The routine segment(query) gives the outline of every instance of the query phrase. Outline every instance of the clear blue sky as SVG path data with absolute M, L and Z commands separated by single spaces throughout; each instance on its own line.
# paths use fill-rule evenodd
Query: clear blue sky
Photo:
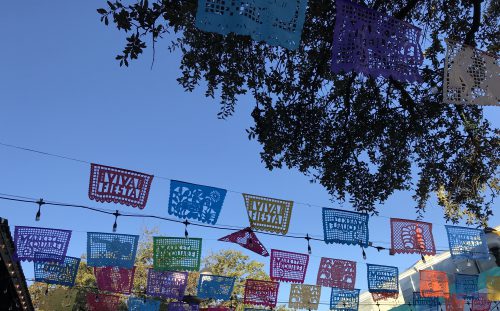
M 351 209 L 350 205 L 330 201 L 328 193 L 318 184 L 309 184 L 308 178 L 293 170 L 267 171 L 259 159 L 260 147 L 257 142 L 247 140 L 245 129 L 252 125 L 250 114 L 254 101 L 248 97 L 241 97 L 234 116 L 224 121 L 215 118 L 219 108 L 217 100 L 204 98 L 202 88 L 186 94 L 175 80 L 179 75 L 179 54 L 168 54 L 164 45 L 158 45 L 154 69 L 150 70 L 152 55 L 151 49 L 128 68 L 120 68 L 114 58 L 124 45 L 124 34 L 100 23 L 96 8 L 104 6 L 105 1 L 31 1 L 5 2 L 0 13 L 2 41 L 0 52 L 0 141 L 95 162 L 144 172 L 181 180 L 255 194 L 338 208 Z M 87 196 L 89 172 L 88 165 L 0 147 L 0 192 L 64 202 L 69 202 L 134 212 L 139 210 L 130 207 L 92 202 Z M 41 222 L 35 222 L 36 205 L 0 201 L 0 216 L 8 219 L 12 227 L 19 225 L 51 227 L 75 230 L 68 253 L 72 256 L 80 256 L 86 251 L 86 231 L 111 231 L 113 218 L 74 208 L 43 207 Z M 314 284 L 320 256 L 358 261 L 357 288 L 366 289 L 366 263 L 394 265 L 403 270 L 419 259 L 418 255 L 389 256 L 387 252 L 367 250 L 368 260 L 363 261 L 360 247 L 334 245 L 312 242 L 313 253 L 306 279 L 306 284 Z M 389 246 L 390 236 L 389 217 L 415 219 L 414 204 L 410 191 L 393 195 L 380 209 L 382 217 L 370 218 L 371 241 L 383 246 Z M 322 236 L 321 209 L 296 203 L 289 232 Z M 184 230 L 182 225 L 143 219 L 119 219 L 118 233 L 139 234 L 143 227 L 158 227 L 164 236 L 183 236 Z M 248 222 L 241 194 L 229 192 L 218 223 L 245 226 Z M 169 181 L 155 179 L 145 213 L 166 216 L 169 191 Z M 236 245 L 215 241 L 228 232 L 190 227 L 190 236 L 204 238 L 204 254 L 224 248 L 240 248 Z M 448 248 L 442 210 L 432 201 L 424 220 L 435 223 L 434 234 L 438 249 Z M 306 240 L 259 236 L 266 247 L 307 253 Z M 498 128 L 500 121 L 500 109 L 486 108 L 490 119 Z M 285 283 L 281 285 L 279 301 L 288 301 L 289 285 Z M 32 263 L 22 263 L 28 278 L 33 277 Z M 254 259 L 264 262 L 268 270 L 268 259 L 244 251 Z M 323 289 L 321 301 L 329 301 L 329 290 Z M 490 226 L 499 225 L 499 215 L 492 218 Z

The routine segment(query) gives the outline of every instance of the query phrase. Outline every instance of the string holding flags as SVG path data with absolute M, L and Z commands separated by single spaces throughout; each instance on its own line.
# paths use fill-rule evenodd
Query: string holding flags
M 167 237 L 153 237 L 153 265 L 156 270 L 162 270 L 199 271 L 201 259 L 202 239 L 200 238 L 189 238 Z
M 157 297 L 165 298 L 170 298 L 180 300 L 184 295 L 185 290 L 187 286 L 188 276 L 188 272 L 161 271 L 157 271 L 151 268 L 148 271 L 147 286 L 146 291 L 147 295 Z
M 459 274 L 455 274 L 455 290 L 457 298 L 462 299 L 473 299 L 477 298 L 478 286 L 478 275 Z
M 332 288 L 330 302 L 330 310 L 335 311 L 357 311 L 359 306 L 359 295 L 360 289 L 350 289 Z
M 424 255 L 436 255 L 436 250 L 432 230 L 432 224 L 430 223 L 403 219 L 391 218 L 390 222 L 391 226 L 391 251 L 395 253 L 418 253 Z
M 230 300 L 234 285 L 235 281 L 235 277 L 229 277 L 223 276 L 202 274 L 199 279 L 197 296 L 202 299 L 226 300 Z
M 98 290 L 104 291 L 125 294 L 130 295 L 132 291 L 135 272 L 135 266 L 131 269 L 122 268 L 118 267 L 94 267 L 94 274 L 96 279 Z
M 481 105 L 489 105 L 500 106 L 500 70 L 498 57 L 470 46 L 449 39 L 445 39 L 447 50 L 445 60 L 443 86 L 443 102 L 450 104 Z
M 336 0 L 336 11 L 331 70 L 335 73 L 353 71 L 374 77 L 380 76 L 387 78 L 391 77 L 402 82 L 409 82 L 422 81 L 418 69 L 423 62 L 423 56 L 420 44 L 421 29 L 405 22 L 381 13 L 373 9 L 345 0 Z
M 120 301 L 120 296 L 115 295 L 101 294 L 97 294 L 88 292 L 86 296 L 87 300 L 87 305 L 88 311 L 114 311 L 118 310 L 118 308 Z
M 168 213 L 183 219 L 192 219 L 200 221 L 204 223 L 214 224 L 217 222 L 227 191 L 227 190 L 218 188 L 171 180 Z
M 134 265 L 139 237 L 138 235 L 115 234 L 111 233 L 89 232 L 87 234 L 87 266 L 102 267 L 113 266 L 131 269 Z
M 489 252 L 484 231 L 479 229 L 455 226 L 445 225 L 447 231 L 451 256 L 454 259 L 470 259 L 474 260 L 489 259 Z
M 322 212 L 323 218 L 324 241 L 328 244 L 333 243 L 359 245 L 363 247 L 368 247 L 369 240 L 368 221 L 368 214 L 329 208 L 323 208 Z
M 270 276 L 271 280 L 275 281 L 297 283 L 303 283 L 307 269 L 308 264 L 309 260 L 309 256 L 305 254 L 298 253 L 272 249 L 271 251 L 270 266 Z
M 319 305 L 321 294 L 321 286 L 317 285 L 295 284 L 291 284 L 289 299 L 289 308 L 296 309 L 317 310 Z
M 204 31 L 217 33 L 226 35 L 232 32 L 239 35 L 248 35 L 254 40 L 259 41 L 263 41 L 271 45 L 281 46 L 288 49 L 293 50 L 299 46 L 306 10 L 307 0 L 253 0 L 242 2 L 223 2 L 215 0 L 199 0 L 196 18 L 196 27 Z
M 259 305 L 267 307 L 274 308 L 277 303 L 277 299 L 279 288 L 279 282 L 268 281 L 248 279 L 246 281 L 244 293 L 244 304 L 249 305 Z
M 129 311 L 159 311 L 161 302 L 157 300 L 141 298 L 139 297 L 130 297 L 127 301 L 127 306 Z
M 71 238 L 71 231 L 67 230 L 46 228 L 21 226 L 16 226 L 14 232 L 15 254 L 15 258 L 20 261 L 33 261 L 35 258 L 35 254 L 38 254 L 37 261 L 54 261 L 63 262 L 66 255 L 69 242 Z
M 151 184 L 154 176 L 134 171 L 108 166 L 91 163 L 90 177 L 88 194 L 90 199 L 100 202 L 105 202 L 109 203 L 113 202 L 142 209 L 146 206 Z
M 250 227 L 237 231 L 219 239 L 217 241 L 229 242 L 238 244 L 245 248 L 265 257 L 270 256 L 267 250 Z
M 394 293 L 399 292 L 399 288 L 398 283 L 399 277 L 398 268 L 396 267 L 379 265 L 371 264 L 367 264 L 367 268 L 368 286 L 369 292 L 384 293 Z
M 243 194 L 244 200 L 248 215 L 251 228 L 258 230 L 277 233 L 285 235 L 288 231 L 293 205 L 293 201 L 282 200 L 254 195 L 248 194 Z
M 321 259 L 317 277 L 317 285 L 328 287 L 332 287 L 353 290 L 355 286 L 356 274 L 356 262 L 352 261 L 328 258 L 322 257 Z
M 49 284 L 54 284 L 72 287 L 74 285 L 80 262 L 80 258 L 66 256 L 62 262 L 52 261 L 43 261 L 38 260 L 41 253 L 36 253 L 34 263 L 34 273 L 36 282 L 43 282 Z M 42 256 L 42 258 L 46 256 Z
M 420 293 L 421 297 L 440 297 L 449 298 L 449 291 L 448 278 L 446 272 L 433 270 L 420 270 Z

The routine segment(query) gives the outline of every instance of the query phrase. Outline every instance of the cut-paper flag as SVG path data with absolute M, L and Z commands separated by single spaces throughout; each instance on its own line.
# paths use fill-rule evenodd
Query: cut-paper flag
M 94 273 L 97 282 L 97 286 L 100 291 L 104 291 L 125 294 L 130 295 L 132 291 L 133 287 L 135 268 L 129 269 L 117 267 L 94 267 Z
M 277 303 L 277 299 L 279 288 L 279 282 L 268 281 L 248 279 L 246 281 L 244 295 L 244 304 L 249 305 L 259 305 L 267 307 L 274 308 Z
M 14 232 L 15 258 L 20 261 L 31 261 L 35 260 L 35 254 L 38 254 L 37 261 L 54 261 L 63 262 L 66 255 L 69 242 L 71 238 L 71 231 L 58 229 L 20 226 L 16 226 Z
M 156 270 L 187 271 L 198 271 L 200 267 L 202 243 L 202 238 L 163 237 L 153 237 L 153 265 Z
M 424 255 L 435 255 L 436 251 L 432 230 L 432 224 L 425 222 L 402 219 L 391 218 L 391 250 L 395 253 L 416 253 Z
M 317 310 L 320 302 L 321 292 L 321 286 L 316 285 L 296 284 L 291 284 L 290 294 L 289 299 L 289 308 L 296 309 Z
M 155 297 L 160 297 L 165 299 L 170 298 L 179 300 L 183 298 L 185 290 L 187 285 L 188 277 L 188 272 L 160 271 L 156 271 L 150 268 L 148 271 L 147 287 L 146 290 L 147 295 Z
M 223 205 L 227 190 L 218 188 L 172 180 L 170 184 L 170 191 L 168 213 L 177 217 L 184 219 L 191 219 L 203 222 L 203 223 L 214 224 L 216 223 Z
M 500 106 L 500 74 L 499 57 L 466 45 L 446 38 L 447 51 L 445 59 L 443 86 L 443 102 L 450 104 L 479 105 L 487 105 Z
M 277 233 L 285 235 L 288 231 L 293 205 L 293 201 L 282 200 L 254 195 L 248 194 L 243 194 L 244 200 L 248 215 L 251 228 L 257 230 Z
M 133 235 L 93 232 L 87 232 L 87 265 L 95 267 L 104 267 L 113 266 L 131 269 L 134 265 L 139 237 L 138 235 Z
M 270 255 L 265 247 L 260 241 L 256 235 L 251 228 L 245 228 L 221 238 L 217 240 L 219 241 L 230 242 L 238 244 L 243 247 L 265 257 Z
M 90 199 L 100 202 L 117 203 L 142 209 L 146 206 L 151 184 L 154 176 L 134 171 L 113 167 L 96 164 L 92 163 L 90 175 L 89 190 L 88 194 Z
M 420 44 L 421 29 L 401 20 L 394 18 L 362 5 L 344 0 L 335 0 L 336 11 L 334 35 L 332 46 L 332 59 L 331 68 L 333 73 L 353 71 L 374 77 L 381 76 L 387 78 L 391 77 L 396 80 L 403 82 L 411 82 L 420 81 L 419 67 L 423 61 L 423 56 Z
M 335 243 L 353 245 L 359 245 L 363 247 L 368 247 L 369 238 L 368 223 L 369 216 L 365 213 L 360 213 L 348 211 L 329 208 L 323 208 L 322 213 L 323 221 L 324 239 L 326 244 Z
M 321 259 L 317 277 L 317 285 L 328 287 L 332 287 L 344 289 L 348 289 L 353 290 L 355 286 L 356 274 L 356 262 L 352 261 L 337 259 L 328 258 L 322 257 Z
M 60 285 L 72 287 L 74 285 L 80 262 L 80 258 L 66 256 L 63 262 L 51 261 L 37 261 L 39 253 L 35 254 L 34 267 L 35 282 L 43 282 L 43 283 Z
M 225 301 L 230 300 L 232 293 L 235 281 L 235 277 L 230 277 L 214 275 L 205 274 L 201 274 L 199 278 L 198 289 L 197 296 L 202 299 L 227 300 Z
M 263 41 L 270 45 L 283 47 L 292 50 L 299 47 L 304 22 L 307 4 L 307 0 L 257 0 L 235 1 L 203 0 L 198 0 L 198 4 L 196 18 L 196 27 L 204 31 L 218 33 L 224 35 L 231 33 L 239 35 L 247 35 L 256 41 Z
M 309 260 L 309 256 L 305 254 L 298 253 L 272 249 L 271 251 L 270 266 L 270 276 L 271 280 L 275 281 L 297 283 L 303 283 L 307 269 Z

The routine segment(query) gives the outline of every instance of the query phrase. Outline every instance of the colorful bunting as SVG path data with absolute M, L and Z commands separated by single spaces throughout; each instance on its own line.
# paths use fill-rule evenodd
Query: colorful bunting
M 420 44 L 421 29 L 398 19 L 388 16 L 370 8 L 346 0 L 336 0 L 336 18 L 332 54 L 332 63 L 331 68 L 333 73 L 338 73 L 342 71 L 354 71 L 375 77 L 380 76 L 387 78 L 391 77 L 402 82 L 406 81 L 411 82 L 420 81 L 421 77 L 418 70 L 423 61 L 423 56 Z
M 161 302 L 157 300 L 141 298 L 139 297 L 129 297 L 129 298 L 127 302 L 128 310 L 131 311 L 159 311 L 160 309 Z
M 437 310 L 437 309 L 439 302 L 439 298 L 437 297 L 422 297 L 420 293 L 421 292 L 414 292 L 413 295 L 413 306 L 414 304 L 416 310 L 418 311 L 429 310 Z
M 491 306 L 491 302 L 488 298 L 488 294 L 484 293 L 480 293 L 479 295 L 478 293 L 478 298 L 472 300 L 472 305 L 470 310 L 473 311 L 490 311 Z
M 443 102 L 450 104 L 481 105 L 490 105 L 499 106 L 500 98 L 500 75 L 499 58 L 496 56 L 467 45 L 448 39 L 445 39 L 447 46 L 447 51 L 445 61 L 443 87 Z
M 486 281 L 486 286 L 488 293 L 488 300 L 493 301 L 500 301 L 500 276 L 487 276 Z
M 65 257 L 63 262 L 50 261 L 52 262 L 40 261 L 38 259 L 40 254 L 36 252 L 34 263 L 34 273 L 36 282 L 43 282 L 49 284 L 54 284 L 72 287 L 74 284 L 75 280 L 78 270 L 80 262 L 80 258 L 76 258 L 67 256 Z
M 293 205 L 293 201 L 289 201 L 265 197 L 248 194 L 243 194 L 243 196 L 249 219 L 250 224 L 252 229 L 270 232 L 273 232 L 285 235 L 288 231 Z
M 326 244 L 334 243 L 358 245 L 364 247 L 368 246 L 369 233 L 368 228 L 368 214 L 328 208 L 323 208 L 322 214 L 323 216 L 324 239 Z
M 279 288 L 279 283 L 277 282 L 248 279 L 246 281 L 244 295 L 244 304 L 251 305 L 259 305 L 267 307 L 274 308 L 277 303 L 277 299 Z
M 420 270 L 420 291 L 421 297 L 440 297 L 449 298 L 449 291 L 448 278 L 446 272 L 433 270 Z
M 39 295 L 40 302 L 37 311 L 55 311 L 53 310 L 62 311 L 73 311 L 74 304 L 78 291 L 75 289 L 70 289 L 61 287 L 57 287 L 50 291 L 45 295 Z
M 432 231 L 432 224 L 430 223 L 410 220 L 391 218 L 391 250 L 395 253 L 417 253 L 425 255 L 435 255 L 436 251 Z
M 309 255 L 285 251 L 272 249 L 271 251 L 270 276 L 271 280 L 275 281 L 286 282 L 299 283 L 303 283 L 305 276 L 309 260 Z
M 250 227 L 243 229 L 228 235 L 217 240 L 219 241 L 230 242 L 238 244 L 245 248 L 250 250 L 265 257 L 270 256 L 267 250 Z
M 147 295 L 157 297 L 177 299 L 182 299 L 185 290 L 187 285 L 188 276 L 188 272 L 159 271 L 156 271 L 150 268 L 148 271 L 147 287 L 146 291 Z
M 200 267 L 202 242 L 202 238 L 188 238 L 166 237 L 153 237 L 153 248 L 154 252 L 153 257 L 154 268 L 157 270 L 161 270 L 198 271 Z
M 484 231 L 479 229 L 446 225 L 451 255 L 453 259 L 465 259 L 480 260 L 489 258 L 489 252 Z
M 237 1 L 199 0 L 196 18 L 196 27 L 204 31 L 218 33 L 224 35 L 231 33 L 239 35 L 247 35 L 256 41 L 263 41 L 270 45 L 283 47 L 292 50 L 296 49 L 300 43 L 302 29 L 305 18 L 307 4 L 307 0 L 261 0 Z
M 446 311 L 462 311 L 464 310 L 465 300 L 461 299 L 458 298 L 457 295 L 450 295 L 450 297 L 449 298 L 445 300 L 446 306 Z
M 455 290 L 457 298 L 462 299 L 473 299 L 477 298 L 478 288 L 478 275 L 455 274 Z
M 33 261 L 35 258 L 35 254 L 38 254 L 37 261 L 54 261 L 63 262 L 66 254 L 71 235 L 71 230 L 66 230 L 36 227 L 16 226 L 14 234 L 15 252 L 15 257 L 20 261 Z
M 199 279 L 197 296 L 202 299 L 226 300 L 230 300 L 234 285 L 235 281 L 235 277 L 230 277 L 220 276 L 214 275 L 202 274 Z
M 321 286 L 315 285 L 295 284 L 291 284 L 290 294 L 289 299 L 289 308 L 296 309 L 317 310 L 319 305 L 321 293 Z
M 322 257 L 321 259 L 317 277 L 317 285 L 328 287 L 334 287 L 344 289 L 349 289 L 353 290 L 355 285 L 356 275 L 356 262 L 352 261 L 328 258 Z
M 397 267 L 377 265 L 373 264 L 367 264 L 367 268 L 368 286 L 369 292 L 383 293 L 384 292 L 399 292 L 398 281 L 399 276 Z
M 154 176 L 134 171 L 113 167 L 91 163 L 91 169 L 89 187 L 89 199 L 109 203 L 113 202 L 143 209 L 146 205 L 151 184 Z
M 135 266 L 131 269 L 122 268 L 116 267 L 94 267 L 94 273 L 97 282 L 97 286 L 99 290 L 103 291 L 126 294 L 128 295 L 132 293 L 135 270 Z
M 87 235 L 87 266 L 102 267 L 113 266 L 131 269 L 134 265 L 139 237 L 138 235 L 114 234 L 110 233 L 88 232 Z
M 88 292 L 86 296 L 87 300 L 87 305 L 88 311 L 114 311 L 118 310 L 119 305 L 120 301 L 120 296 L 103 294 L 97 294 Z
M 170 192 L 168 213 L 183 219 L 192 219 L 211 224 L 215 224 L 219 216 L 227 191 L 228 190 L 172 180 L 170 186 Z
M 348 289 L 332 288 L 330 302 L 330 310 L 335 311 L 357 311 L 359 304 L 359 295 L 360 289 L 351 289 L 353 290 Z

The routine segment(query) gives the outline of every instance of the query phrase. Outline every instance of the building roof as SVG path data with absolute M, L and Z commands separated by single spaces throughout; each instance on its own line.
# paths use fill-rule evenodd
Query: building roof
M 34 309 L 30 295 L 27 286 L 25 278 L 20 262 L 14 259 L 15 247 L 10 231 L 7 219 L 2 218 L 0 216 L 0 298 L 0 310 L 17 310 L 30 311 Z

